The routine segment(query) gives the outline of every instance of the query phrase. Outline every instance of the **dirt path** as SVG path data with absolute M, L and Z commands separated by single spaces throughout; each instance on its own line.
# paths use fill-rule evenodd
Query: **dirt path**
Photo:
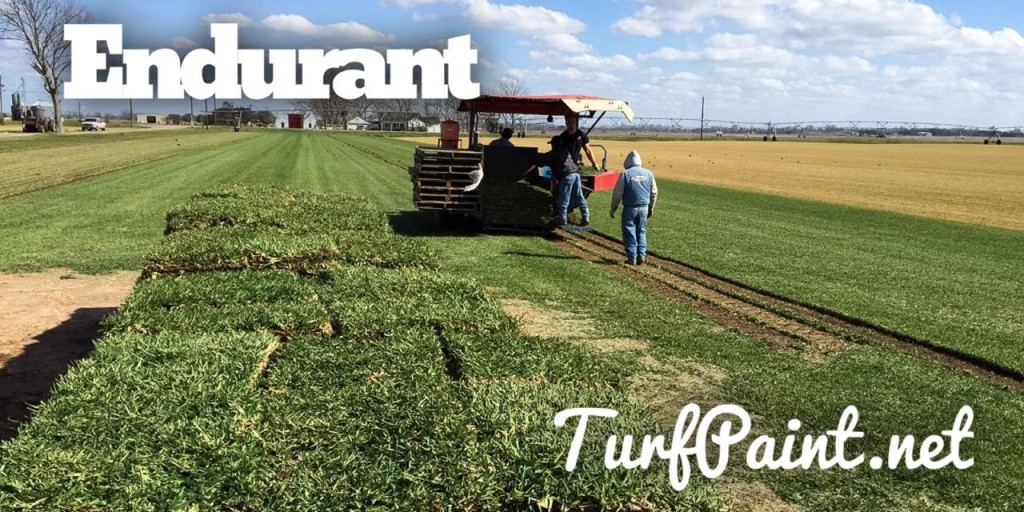
M 835 312 L 782 297 L 735 282 L 674 260 L 648 254 L 648 264 L 643 266 L 624 266 L 621 246 L 618 241 L 597 232 L 571 233 L 559 230 L 556 242 L 569 252 L 585 260 L 601 265 L 640 283 L 667 297 L 689 303 L 699 313 L 721 324 L 777 346 L 799 351 L 808 360 L 821 361 L 843 350 L 855 349 L 858 342 L 893 348 L 918 356 L 932 359 L 954 370 L 965 371 L 993 380 L 1009 388 L 1024 389 L 1024 377 L 1015 371 L 964 353 Z
M 0 274 L 0 441 L 14 436 L 19 424 L 29 417 L 29 407 L 46 399 L 54 382 L 76 361 L 88 355 L 98 334 L 100 320 L 115 310 L 129 293 L 138 275 L 137 271 L 98 276 L 78 275 L 71 271 L 57 269 L 39 273 Z

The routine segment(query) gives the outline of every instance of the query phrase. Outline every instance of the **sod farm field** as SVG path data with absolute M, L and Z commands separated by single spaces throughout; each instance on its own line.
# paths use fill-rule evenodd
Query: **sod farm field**
M 58 380 L 53 394 L 0 450 L 0 510 L 103 509 L 490 509 L 587 503 L 595 499 L 614 509 L 781 510 L 1019 510 L 1024 489 L 1024 392 L 892 347 L 853 343 L 826 347 L 774 345 L 709 320 L 685 303 L 642 286 L 618 265 L 589 263 L 540 236 L 483 236 L 470 228 L 440 229 L 432 216 L 413 212 L 409 176 L 414 144 L 373 135 L 269 131 L 201 134 L 215 143 L 86 178 L 10 194 L 5 187 L 18 162 L 0 162 L 0 271 L 22 273 L 59 267 L 97 274 L 131 269 L 144 275 L 117 314 L 109 317 L 94 352 Z M 653 142 L 636 144 L 660 176 L 661 204 L 650 225 L 651 250 L 747 284 L 957 350 L 1008 369 L 1022 372 L 1024 232 L 971 223 L 851 206 L 838 191 L 831 203 L 671 179 Z M 857 405 L 865 438 L 849 443 L 847 453 L 886 454 L 890 436 L 913 434 L 917 439 L 949 429 L 961 406 L 974 407 L 974 438 L 964 441 L 962 455 L 975 459 L 971 469 L 746 471 L 742 453 L 734 453 L 725 479 L 693 481 L 683 493 L 670 490 L 664 461 L 645 472 L 604 469 L 603 448 L 608 434 L 671 432 L 680 407 L 692 401 L 705 407 L 734 402 L 752 413 L 756 433 L 786 436 L 789 419 L 802 420 L 801 435 L 833 430 L 844 407 Z M 557 409 L 579 406 L 616 408 L 621 417 L 592 425 L 576 473 L 562 469 L 573 431 L 550 424 Z M 607 218 L 608 193 L 591 195 L 596 230 L 617 237 L 617 221 Z M 22 139 L 39 154 L 62 152 L 71 136 Z M 765 144 L 733 142 L 694 146 L 699 151 L 761 151 Z M 113 156 L 133 146 L 108 133 L 92 139 Z M 168 132 L 152 135 L 153 151 L 180 134 Z M 82 172 L 72 158 L 57 174 Z
M 609 169 L 618 169 L 630 150 L 639 150 L 645 165 L 659 177 L 724 187 L 910 214 L 1024 231 L 1024 145 L 989 146 L 978 143 L 906 143 L 866 144 L 782 141 L 774 143 L 755 141 L 649 141 L 600 140 L 596 135 L 592 142 L 607 147 Z M 546 139 L 533 137 L 513 141 L 518 145 L 547 149 Z M 418 137 L 407 139 L 422 144 L 436 144 L 436 138 Z M 605 154 L 600 150 L 594 150 L 598 160 Z

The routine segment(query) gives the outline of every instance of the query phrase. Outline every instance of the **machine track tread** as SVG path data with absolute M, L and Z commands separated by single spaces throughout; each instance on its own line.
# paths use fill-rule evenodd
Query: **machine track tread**
M 871 322 L 759 289 L 676 260 L 648 252 L 646 264 L 639 266 L 625 265 L 621 241 L 596 231 L 572 233 L 562 230 L 552 233 L 552 240 L 566 251 L 587 261 L 604 266 L 645 286 L 662 295 L 688 304 L 701 314 L 716 322 L 772 344 L 800 350 L 825 351 L 840 351 L 858 344 L 868 344 L 894 349 L 936 361 L 949 368 L 990 379 L 1009 389 L 1024 390 L 1024 374 L 994 362 L 875 324 Z

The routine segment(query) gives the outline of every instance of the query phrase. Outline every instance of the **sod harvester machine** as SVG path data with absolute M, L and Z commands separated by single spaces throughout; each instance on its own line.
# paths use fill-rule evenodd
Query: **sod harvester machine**
M 497 96 L 489 95 L 461 102 L 459 111 L 468 112 L 468 145 L 463 149 L 459 135 L 460 127 L 456 121 L 444 121 L 437 146 L 418 146 L 410 173 L 414 188 L 414 202 L 418 210 L 435 211 L 443 222 L 469 217 L 479 220 L 485 231 L 541 232 L 549 229 L 553 217 L 553 183 L 546 171 L 547 155 L 536 148 L 482 146 L 479 140 L 480 114 L 511 114 L 545 116 L 550 123 L 556 116 L 579 115 L 580 129 L 588 134 L 607 113 L 621 113 L 631 123 L 634 113 L 625 101 L 589 96 Z M 607 169 L 607 150 L 601 145 L 589 144 L 593 150 L 601 150 L 600 167 L 595 174 L 581 174 L 585 196 L 596 191 L 606 191 L 614 188 L 619 173 Z M 586 119 L 594 120 L 586 129 L 582 125 Z

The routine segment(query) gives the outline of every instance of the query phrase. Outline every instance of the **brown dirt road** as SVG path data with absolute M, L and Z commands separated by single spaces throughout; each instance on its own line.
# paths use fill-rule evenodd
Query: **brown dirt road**
M 30 406 L 46 400 L 54 383 L 73 363 L 89 354 L 99 333 L 99 321 L 117 308 L 131 290 L 138 276 L 138 272 L 123 272 L 99 276 L 80 275 L 68 270 L 55 269 L 39 273 L 0 273 L 0 441 L 13 437 L 19 424 L 31 415 Z

